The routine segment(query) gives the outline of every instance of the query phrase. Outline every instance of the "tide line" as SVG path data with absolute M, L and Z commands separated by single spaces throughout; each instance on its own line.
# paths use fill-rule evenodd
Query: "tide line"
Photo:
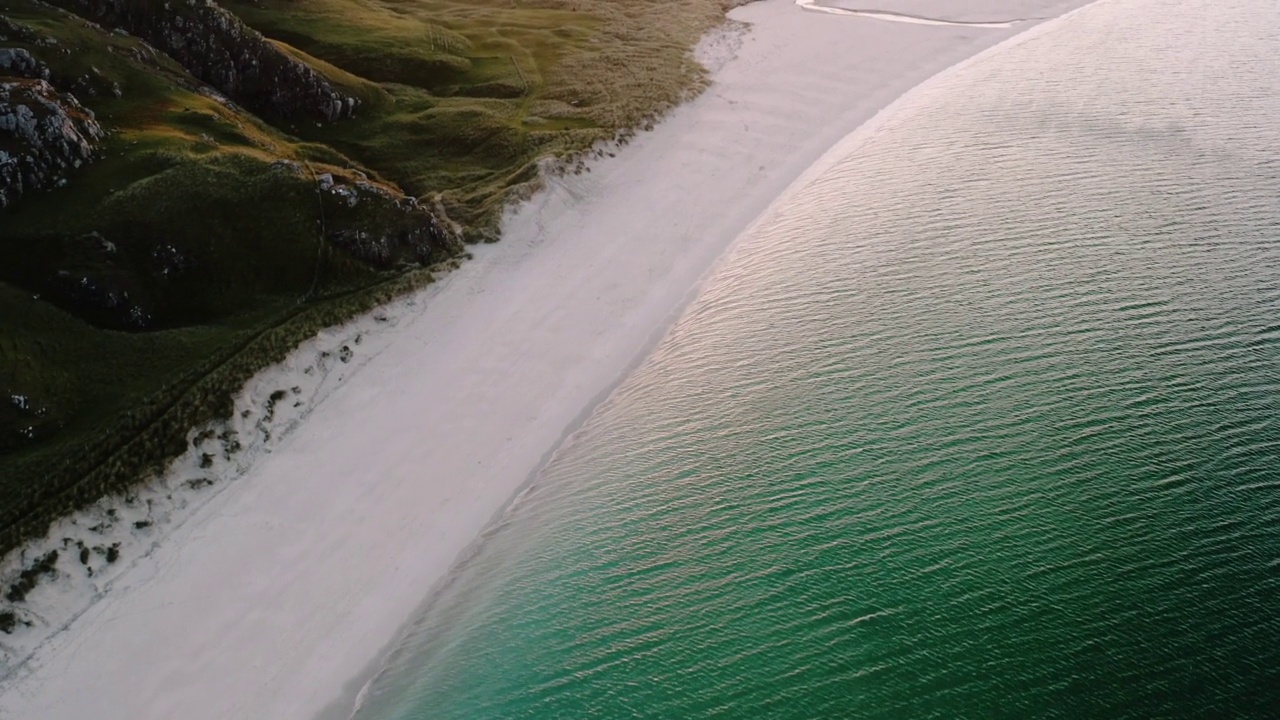
M 952 21 L 877 10 L 848 9 L 817 4 L 817 0 L 795 0 L 796 5 L 807 10 L 837 15 L 861 17 L 893 22 L 935 26 L 954 26 L 984 28 L 1009 28 L 1032 18 L 1003 21 L 979 22 Z

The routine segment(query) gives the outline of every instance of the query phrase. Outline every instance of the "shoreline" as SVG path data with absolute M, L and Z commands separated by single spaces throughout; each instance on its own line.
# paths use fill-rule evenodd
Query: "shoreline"
M 734 240 L 784 194 L 813 176 L 825 157 L 927 79 L 1035 26 L 1031 21 L 1011 29 L 924 26 L 807 12 L 789 0 L 768 0 L 733 10 L 730 24 L 708 36 L 699 50 L 715 81 L 708 90 L 585 174 L 548 177 L 545 190 L 507 216 L 502 243 L 476 249 L 476 257 L 423 291 L 308 343 L 286 363 L 255 378 L 248 393 L 260 404 L 306 374 L 300 359 L 345 347 L 358 360 L 333 362 L 309 393 L 304 413 L 269 421 L 268 440 L 240 469 L 138 544 L 149 551 L 122 566 L 89 597 L 57 580 L 41 586 L 71 609 L 66 623 L 50 623 L 31 660 L 0 668 L 0 713 L 23 717 L 341 717 L 425 599 L 559 447 L 666 332 Z M 1056 15 L 1086 4 L 1085 0 L 1023 0 L 1009 3 L 1041 15 Z

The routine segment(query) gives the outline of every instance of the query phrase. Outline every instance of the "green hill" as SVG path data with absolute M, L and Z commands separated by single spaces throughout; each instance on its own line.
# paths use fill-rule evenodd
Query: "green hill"
M 492 241 L 503 205 L 536 187 L 538 160 L 552 155 L 571 162 L 601 140 L 621 139 L 701 87 L 704 77 L 689 51 L 701 33 L 724 16 L 718 0 L 311 0 L 232 0 L 220 6 L 205 0 L 54 0 L 0 0 L 0 552 L 45 529 L 52 518 L 136 482 L 183 450 L 190 428 L 229 412 L 231 397 L 248 378 L 318 331 L 430 279 L 432 271 L 465 255 L 464 242 Z

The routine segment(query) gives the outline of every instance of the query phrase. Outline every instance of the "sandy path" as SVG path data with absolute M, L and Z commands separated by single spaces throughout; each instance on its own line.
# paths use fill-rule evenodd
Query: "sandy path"
M 793 0 L 768 0 L 735 10 L 732 17 L 753 27 L 719 34 L 703 48 L 717 78 L 711 90 L 587 174 L 562 178 L 508 220 L 505 239 L 426 292 L 415 314 L 402 320 L 393 340 L 342 383 L 301 425 L 232 485 L 195 510 L 68 625 L 47 639 L 0 687 L 0 718 L 43 720 L 286 719 L 345 713 L 359 680 L 457 558 L 591 407 L 640 359 L 685 304 L 700 278 L 737 235 L 832 145 L 923 79 L 1025 29 L 925 26 L 803 11 Z M 1003 5 L 1013 17 L 1057 15 L 1085 0 L 1011 0 Z

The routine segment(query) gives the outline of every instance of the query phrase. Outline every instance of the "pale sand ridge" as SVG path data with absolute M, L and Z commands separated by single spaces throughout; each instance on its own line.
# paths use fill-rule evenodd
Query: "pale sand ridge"
M 766 0 L 732 12 L 752 29 L 719 33 L 703 48 L 717 72 L 711 89 L 587 174 L 564 176 L 508 218 L 502 244 L 476 249 L 477 257 L 400 309 L 399 325 L 381 339 L 288 436 L 266 449 L 245 473 L 150 539 L 155 545 L 94 598 L 81 597 L 76 608 L 0 686 L 0 719 L 305 719 L 350 699 L 350 685 L 383 650 L 449 568 L 582 417 L 644 355 L 687 302 L 699 279 L 740 233 L 832 146 L 916 84 L 1023 29 L 906 24 L 805 12 L 790 0 Z M 1085 0 L 1009 0 L 1008 16 L 1053 16 Z M 305 364 L 296 360 L 266 374 L 262 388 L 291 387 Z M 377 333 L 377 322 L 352 325 Z

